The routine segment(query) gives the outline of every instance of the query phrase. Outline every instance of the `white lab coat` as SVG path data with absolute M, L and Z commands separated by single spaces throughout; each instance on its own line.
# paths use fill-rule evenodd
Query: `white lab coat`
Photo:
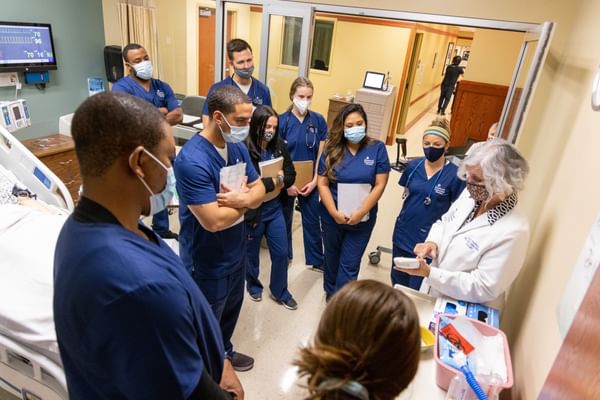
M 486 213 L 482 214 L 461 228 L 460 227 L 473 209 L 474 203 L 465 189 L 461 195 L 450 208 L 432 227 L 426 240 L 436 243 L 438 247 L 438 257 L 433 261 L 430 276 L 424 280 L 421 290 L 435 296 L 445 295 L 460 300 L 478 303 L 484 303 L 492 307 L 500 309 L 504 306 L 504 294 L 518 274 L 524 262 L 529 240 L 529 223 L 519 209 L 518 204 L 507 214 L 490 226 Z

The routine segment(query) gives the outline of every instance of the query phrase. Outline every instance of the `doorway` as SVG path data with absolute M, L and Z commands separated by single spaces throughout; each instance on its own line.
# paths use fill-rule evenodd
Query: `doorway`
M 209 89 L 215 81 L 215 56 L 216 42 L 215 38 L 216 26 L 216 9 L 208 7 L 200 7 L 198 15 L 198 69 L 198 94 L 201 96 L 207 96 Z M 231 40 L 231 31 L 233 11 L 227 11 L 227 41 Z
M 415 81 L 416 74 L 419 62 L 419 55 L 420 55 L 423 38 L 423 33 L 416 33 L 414 39 L 410 59 L 405 81 L 404 92 L 399 94 L 401 101 L 399 111 L 400 115 L 398 119 L 398 123 L 396 131 L 399 133 L 403 133 L 408 129 L 407 124 L 407 116 L 411 97 Z

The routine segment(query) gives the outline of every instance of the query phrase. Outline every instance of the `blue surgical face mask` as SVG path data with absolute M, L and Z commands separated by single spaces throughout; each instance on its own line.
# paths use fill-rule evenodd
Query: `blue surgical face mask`
M 347 140 L 354 144 L 358 144 L 359 143 L 363 140 L 366 135 L 366 131 L 365 126 L 361 125 L 357 125 L 350 128 L 344 128 L 344 135 Z
M 225 122 L 230 127 L 230 132 L 223 132 L 221 127 L 219 124 L 218 126 L 222 134 L 224 141 L 230 143 L 239 143 L 245 140 L 248 135 L 249 131 L 249 125 L 243 126 L 242 127 L 238 126 L 231 126 L 224 115 L 221 113 Z
M 443 156 L 445 152 L 445 148 L 444 147 L 440 148 L 434 147 L 424 147 L 423 149 L 425 157 L 426 157 L 428 161 L 433 162 L 437 161 L 441 157 Z
M 167 175 L 165 187 L 160 193 L 153 193 L 149 186 L 144 179 L 138 176 L 138 177 L 150 194 L 150 211 L 149 215 L 151 216 L 165 209 L 171 201 L 176 191 L 176 180 L 173 168 L 172 167 L 168 168 L 155 156 L 145 149 L 143 151 L 154 160 L 163 168 L 167 171 Z
M 235 74 L 239 76 L 239 77 L 243 79 L 247 79 L 251 78 L 254 70 L 254 66 L 250 66 L 252 67 L 244 68 L 236 68 L 234 67 Z
M 149 80 L 152 78 L 153 72 L 153 68 L 152 64 L 149 60 L 145 60 L 141 62 L 133 65 L 134 71 L 135 71 L 135 75 L 140 79 L 145 80 Z

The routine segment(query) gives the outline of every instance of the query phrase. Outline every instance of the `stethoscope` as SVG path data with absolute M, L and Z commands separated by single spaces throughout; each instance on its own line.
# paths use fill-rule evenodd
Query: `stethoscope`
M 425 206 L 429 206 L 432 201 L 432 195 L 433 191 L 437 185 L 442 175 L 447 162 L 445 162 L 443 167 L 439 172 L 433 184 L 430 188 L 428 196 L 426 196 L 423 202 Z M 401 199 L 405 200 L 410 194 L 409 186 L 413 176 L 424 162 L 426 160 L 422 159 L 418 164 L 411 172 L 407 180 L 406 186 Z
M 312 122 L 312 120 L 310 114 L 306 115 L 309 119 L 309 123 L 305 134 L 305 143 L 307 148 L 312 149 L 315 147 L 316 143 L 316 133 L 317 131 L 315 126 Z M 290 116 L 288 114 L 284 127 L 283 132 L 287 132 L 288 125 Z M 313 143 L 309 144 L 309 131 L 312 137 L 312 142 Z M 290 113 L 291 115 L 291 111 L 290 109 Z
M 251 95 L 250 92 L 246 95 L 251 98 L 252 103 L 256 106 L 264 104 L 263 103 L 263 99 L 256 95 L 256 87 L 254 84 L 254 78 L 251 78 L 251 87 L 250 89 L 252 93 Z M 233 78 L 234 77 L 230 77 L 231 81 L 231 85 L 240 88 L 240 86 L 236 84 L 236 83 Z

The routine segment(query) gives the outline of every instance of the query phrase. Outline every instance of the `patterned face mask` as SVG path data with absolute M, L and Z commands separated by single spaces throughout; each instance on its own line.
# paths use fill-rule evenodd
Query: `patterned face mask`
M 471 198 L 476 202 L 482 202 L 488 199 L 489 197 L 489 193 L 484 185 L 469 183 L 468 181 L 466 186 Z

